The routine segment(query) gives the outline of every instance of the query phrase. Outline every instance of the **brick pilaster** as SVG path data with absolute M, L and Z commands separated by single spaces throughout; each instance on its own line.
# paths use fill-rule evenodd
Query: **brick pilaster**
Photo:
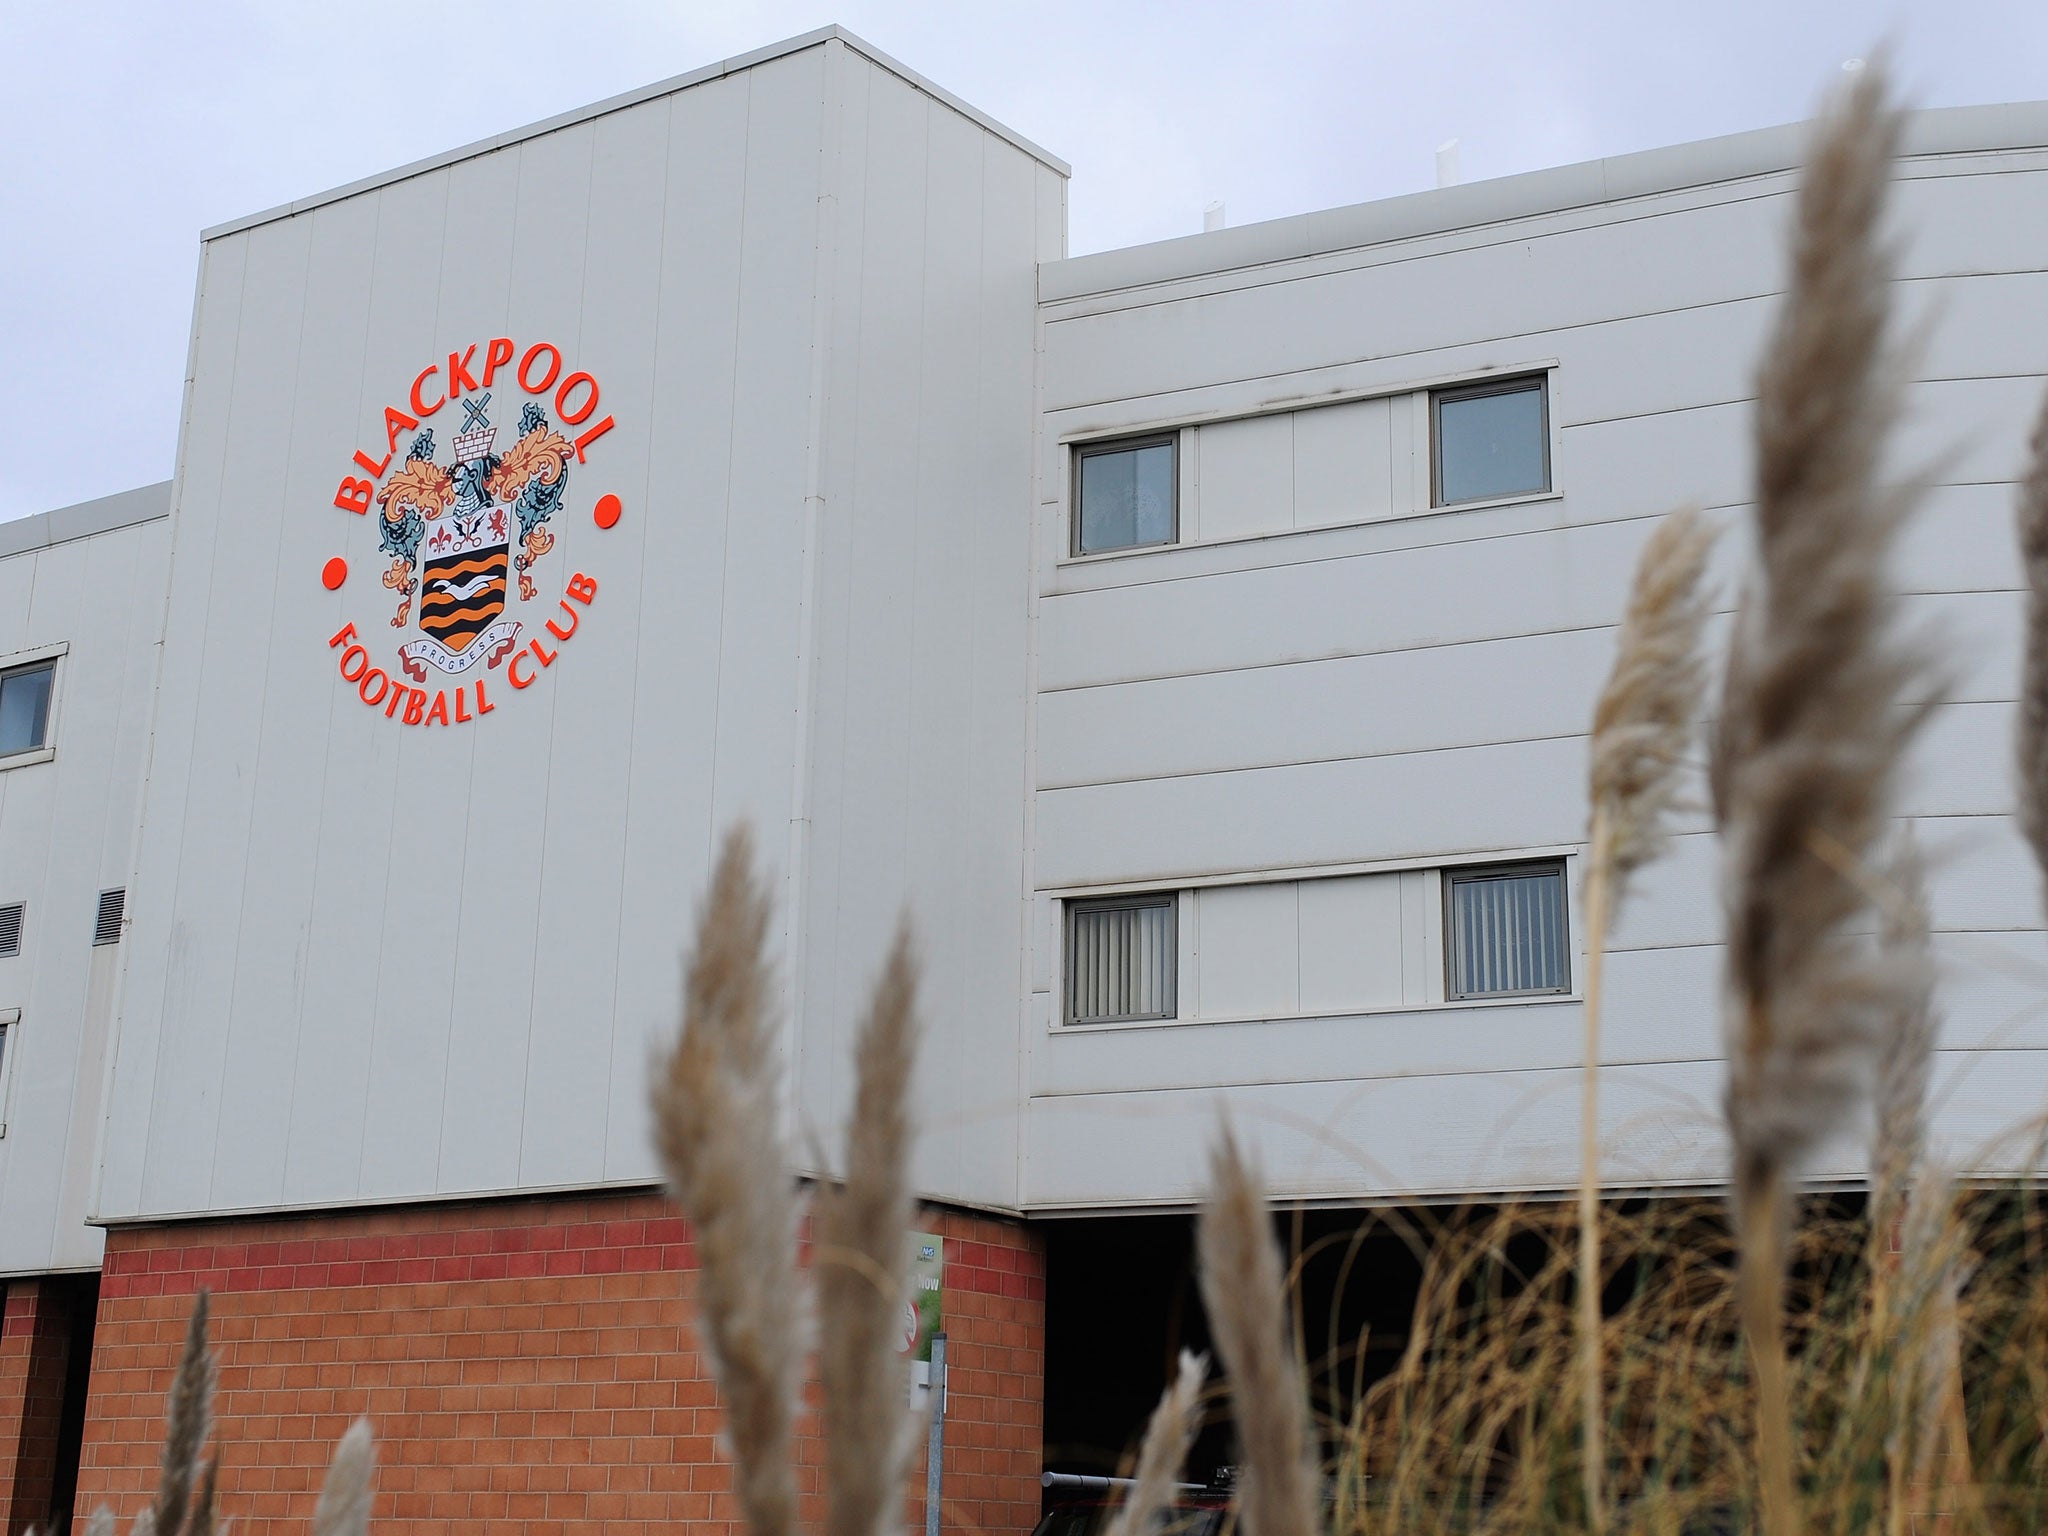
M 13 1536 L 50 1519 L 71 1321 L 67 1294 L 51 1282 L 30 1279 L 5 1282 L 4 1310 L 0 1310 L 0 1536 Z

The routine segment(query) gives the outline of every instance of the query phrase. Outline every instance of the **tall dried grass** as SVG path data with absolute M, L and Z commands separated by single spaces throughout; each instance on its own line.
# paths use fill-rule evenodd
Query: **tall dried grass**
M 1898 409 L 1899 373 L 1888 352 L 1889 260 L 1881 228 L 1897 126 L 1878 67 L 1859 74 L 1821 122 L 1796 203 L 1791 281 L 1760 371 L 1756 414 L 1758 575 L 1738 614 L 1723 691 L 1712 779 L 1724 855 L 1729 1128 L 1744 1312 L 1757 1378 L 1757 1443 L 1770 1536 L 1791 1536 L 1798 1526 L 1782 1322 L 1788 1193 L 1806 1158 L 1867 1105 L 1899 979 L 1888 958 L 1867 943 L 1873 877 L 1906 747 L 1924 713 L 1901 706 L 1928 671 L 1926 657 L 1897 633 L 1896 601 L 1885 580 L 1893 540 L 1914 498 L 1880 482 L 1880 460 Z
M 1130 1491 L 1106 1530 L 1104 1536 L 1151 1536 L 1167 1515 L 1189 1451 L 1200 1425 L 1201 1391 L 1208 1369 L 1207 1358 L 1184 1349 L 1180 1353 L 1175 1377 L 1162 1394 L 1142 1441 Z
M 1311 1536 L 1317 1527 L 1316 1449 L 1310 1426 L 1306 1380 L 1289 1336 L 1282 1265 L 1260 1181 L 1227 1127 L 1212 1150 L 1209 1194 L 1201 1214 L 1197 1238 L 1201 1292 L 1218 1352 L 1229 1377 L 1243 1462 L 1240 1519 L 1251 1536 Z
M 1663 852 L 1665 827 L 1702 703 L 1705 669 L 1700 639 L 1709 607 L 1704 578 L 1714 534 L 1697 511 L 1687 508 L 1668 515 L 1647 542 L 1636 567 L 1612 670 L 1596 706 L 1589 742 L 1589 856 L 1584 901 L 1587 929 L 1579 1201 L 1579 1300 L 1580 1402 L 1584 1494 L 1591 1531 L 1605 1531 L 1604 1420 L 1599 1359 L 1603 1283 L 1599 1215 L 1599 1083 L 1605 955 L 1608 937 L 1631 875 Z
M 676 1044 L 656 1064 L 652 1092 L 656 1143 L 675 1198 L 694 1227 L 698 1260 L 697 1324 L 716 1380 L 743 1513 L 751 1531 L 771 1535 L 792 1530 L 797 1515 L 790 1440 L 808 1329 L 796 1244 L 799 1198 L 783 1133 L 782 1074 L 771 1027 L 768 896 L 757 874 L 750 833 L 742 825 L 727 836 L 702 910 L 684 982 L 684 1016 Z M 900 927 L 855 1038 L 856 1084 L 847 1135 L 844 1182 L 822 1186 L 815 1196 L 817 1339 L 825 1432 L 826 1528 L 831 1536 L 881 1536 L 898 1524 L 909 1435 L 908 1378 L 895 1344 L 909 1283 L 911 1219 L 909 1098 L 917 1048 L 917 965 L 908 925 Z
M 795 1527 L 796 1489 L 791 1467 L 792 1429 L 803 1349 L 797 1281 L 797 1200 L 781 1135 L 780 1065 L 769 1017 L 771 985 L 766 952 L 769 900 L 754 871 L 750 832 L 743 826 L 729 833 L 717 863 L 686 971 L 682 1028 L 674 1049 L 656 1065 L 651 1088 L 657 1146 L 672 1192 L 693 1224 L 698 1261 L 697 1326 L 720 1390 L 724 1438 L 731 1451 L 740 1506 L 756 1536 L 785 1536 Z

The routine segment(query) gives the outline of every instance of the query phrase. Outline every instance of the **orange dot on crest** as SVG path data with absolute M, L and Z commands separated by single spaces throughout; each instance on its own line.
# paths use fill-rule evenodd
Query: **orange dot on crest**
M 617 495 L 609 493 L 598 499 L 593 514 L 596 525 L 603 529 L 610 529 L 618 523 L 622 514 L 622 503 Z
M 339 589 L 345 582 L 348 572 L 347 562 L 341 556 L 328 559 L 323 568 L 321 579 L 325 588 L 331 591 Z

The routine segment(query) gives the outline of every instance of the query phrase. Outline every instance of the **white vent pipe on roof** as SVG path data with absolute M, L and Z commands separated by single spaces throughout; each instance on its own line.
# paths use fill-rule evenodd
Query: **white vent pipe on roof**
M 1217 231 L 1225 228 L 1225 202 L 1216 201 L 1207 205 L 1203 211 L 1203 229 L 1204 233 Z
M 1460 184 L 1459 149 L 1459 139 L 1453 138 L 1440 145 L 1435 152 L 1436 168 L 1436 184 L 1439 189 Z

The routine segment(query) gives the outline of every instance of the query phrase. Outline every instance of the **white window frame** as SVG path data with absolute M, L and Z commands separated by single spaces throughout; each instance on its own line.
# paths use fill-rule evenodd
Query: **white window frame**
M 69 642 L 60 642 L 0 656 L 0 675 L 33 668 L 50 662 L 52 670 L 51 687 L 45 723 L 43 744 L 39 747 L 0 756 L 0 772 L 50 762 L 56 754 L 56 744 L 60 723 L 60 711 L 67 667 L 64 662 L 69 650 Z

